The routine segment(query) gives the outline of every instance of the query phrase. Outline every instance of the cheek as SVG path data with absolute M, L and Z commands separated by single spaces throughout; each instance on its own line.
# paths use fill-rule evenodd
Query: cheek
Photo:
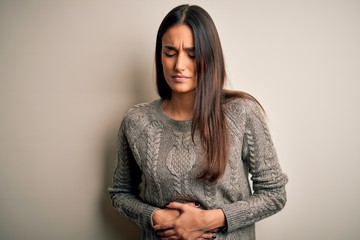
M 192 66 L 192 72 L 195 73 L 193 74 L 197 76 L 197 68 L 195 63 L 193 63 Z
M 170 60 L 168 59 L 162 59 L 162 63 L 164 74 L 171 72 L 172 68 L 172 64 Z

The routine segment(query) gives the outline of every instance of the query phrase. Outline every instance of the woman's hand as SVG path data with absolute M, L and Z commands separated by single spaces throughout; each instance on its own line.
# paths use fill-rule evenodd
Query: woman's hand
M 160 209 L 155 211 L 152 218 L 153 218 L 154 227 L 156 225 L 161 225 L 165 223 L 167 223 L 174 222 L 177 217 L 180 216 L 180 211 L 176 209 L 164 208 L 166 209 Z M 196 208 L 200 206 L 193 202 L 189 202 L 187 203 L 183 203 L 185 204 L 192 207 L 196 207 Z
M 170 239 L 184 239 L 188 240 L 205 239 L 209 239 L 214 238 L 214 234 L 209 232 L 215 232 L 219 228 L 225 225 L 225 217 L 221 209 L 211 210 L 203 210 L 192 206 L 188 204 L 184 204 L 173 202 L 167 205 L 167 210 L 174 210 L 178 211 L 179 215 L 175 220 L 165 221 L 159 224 L 155 224 L 154 227 L 155 230 L 161 238 L 165 240 Z
M 166 208 L 164 209 L 159 209 L 154 212 L 152 217 L 154 226 L 158 225 L 162 225 L 166 223 L 170 223 L 175 221 L 177 217 L 179 217 L 181 212 L 175 209 L 170 209 Z

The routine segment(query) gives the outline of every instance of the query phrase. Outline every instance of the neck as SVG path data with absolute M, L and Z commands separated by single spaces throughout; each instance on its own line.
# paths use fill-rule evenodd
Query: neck
M 164 100 L 163 105 L 163 109 L 166 114 L 170 117 L 176 120 L 191 120 L 193 116 L 193 112 L 194 98 L 193 96 L 184 96 L 173 94 L 171 98 L 172 99 Z

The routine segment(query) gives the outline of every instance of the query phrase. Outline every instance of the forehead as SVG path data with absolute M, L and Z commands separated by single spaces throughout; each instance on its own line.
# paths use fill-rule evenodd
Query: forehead
M 187 25 L 183 24 L 179 24 L 172 27 L 167 30 L 163 36 L 162 41 L 163 45 L 168 45 L 177 46 L 182 45 L 188 47 L 193 47 L 194 43 L 194 39 L 192 29 Z

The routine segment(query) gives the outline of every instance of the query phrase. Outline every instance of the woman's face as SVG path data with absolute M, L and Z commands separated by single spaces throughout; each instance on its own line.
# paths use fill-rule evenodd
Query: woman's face
M 184 24 L 180 24 L 169 28 L 163 36 L 162 41 L 162 62 L 164 74 L 167 83 L 172 90 L 172 95 L 177 94 L 195 94 L 195 90 L 197 83 L 197 74 L 195 60 L 194 40 L 193 33 L 190 27 Z

